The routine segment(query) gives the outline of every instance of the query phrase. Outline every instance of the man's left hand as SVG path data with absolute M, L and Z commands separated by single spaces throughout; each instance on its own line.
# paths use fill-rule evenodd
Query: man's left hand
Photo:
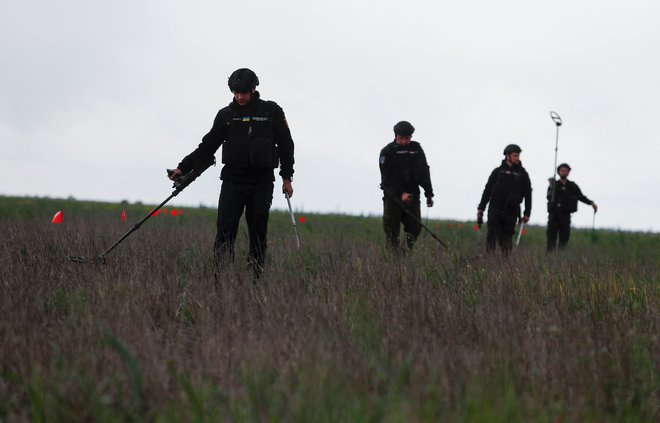
M 529 216 L 525 215 L 524 214 L 520 220 L 524 223 L 527 223 L 529 220 Z
M 598 208 L 598 207 L 595 202 L 592 202 L 591 206 L 593 207 L 594 212 L 597 212 Z
M 283 179 L 282 191 L 283 193 L 287 193 L 289 197 L 292 197 L 293 193 L 293 189 L 291 181 L 288 179 Z
M 431 197 L 427 197 L 426 200 L 426 204 L 428 208 L 433 207 L 434 203 L 433 198 Z

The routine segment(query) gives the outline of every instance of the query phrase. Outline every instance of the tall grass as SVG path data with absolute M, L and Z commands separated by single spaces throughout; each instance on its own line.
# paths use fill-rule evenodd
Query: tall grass
M 0 252 L 1 279 L 0 292 L 0 421 L 438 421 L 658 421 L 660 236 L 651 234 L 602 233 L 592 245 L 588 231 L 575 233 L 567 252 L 546 256 L 542 228 L 530 228 L 521 245 L 511 256 L 487 255 L 471 230 L 449 230 L 443 221 L 438 233 L 454 250 L 446 253 L 429 237 L 422 236 L 412 255 L 396 259 L 385 253 L 379 218 L 311 215 L 299 226 L 303 248 L 297 251 L 286 214 L 272 213 L 267 271 L 258 285 L 253 285 L 244 258 L 246 254 L 245 235 L 239 234 L 237 257 L 218 288 L 213 288 L 210 250 L 214 234 L 213 212 L 195 211 L 176 219 L 156 217 L 109 255 L 107 265 L 69 263 L 66 256 L 100 253 L 131 226 L 119 223 L 116 209 L 90 208 L 65 215 L 65 225 L 52 225 L 38 214 L 23 218 L 5 209 L 0 225 L 5 243 Z

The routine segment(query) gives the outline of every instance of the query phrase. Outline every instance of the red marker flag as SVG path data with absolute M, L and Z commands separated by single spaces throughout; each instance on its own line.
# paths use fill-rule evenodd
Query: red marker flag
M 63 211 L 58 211 L 54 216 L 52 220 L 52 223 L 55 224 L 62 224 L 63 222 Z
M 121 221 L 124 222 L 126 221 L 126 216 L 125 209 L 123 209 L 121 215 Z
M 305 223 L 306 220 L 304 216 L 300 216 L 302 217 L 299 217 L 299 222 L 301 223 Z
M 171 210 L 170 212 L 171 216 L 177 216 L 178 214 L 177 210 Z

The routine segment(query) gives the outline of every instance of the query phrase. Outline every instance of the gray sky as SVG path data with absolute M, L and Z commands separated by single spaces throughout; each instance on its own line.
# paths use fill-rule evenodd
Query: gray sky
M 544 195 L 554 162 L 555 127 L 548 114 L 555 109 L 565 121 L 559 132 L 559 160 L 573 166 L 571 177 L 600 207 L 596 223 L 600 227 L 660 231 L 658 181 L 660 94 L 660 1 L 560 0 L 552 2 L 514 1 L 267 1 L 235 2 L 116 1 L 112 2 L 0 0 L 0 165 L 4 173 L 0 194 L 159 202 L 172 192 L 164 172 L 193 150 L 210 127 L 217 111 L 231 101 L 226 78 L 235 68 L 250 67 L 259 75 L 262 98 L 276 100 L 284 109 L 297 145 L 293 205 L 302 212 L 382 213 L 378 165 L 379 150 L 393 138 L 392 127 L 399 120 L 410 120 L 417 129 L 413 138 L 423 144 L 430 166 L 437 201 L 430 218 L 474 219 L 477 204 L 490 171 L 500 163 L 503 146 L 514 141 L 523 147 L 522 160 L 531 177 L 534 190 L 532 224 L 546 223 Z M 216 205 L 219 191 L 219 168 L 213 168 L 172 202 L 179 206 Z M 591 227 L 592 211 L 583 204 L 572 220 L 575 226 Z M 286 208 L 283 196 L 275 194 L 273 207 Z

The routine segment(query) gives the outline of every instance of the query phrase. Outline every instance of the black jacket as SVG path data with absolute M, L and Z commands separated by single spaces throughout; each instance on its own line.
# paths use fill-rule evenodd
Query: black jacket
M 405 192 L 412 194 L 418 197 L 420 193 L 419 186 L 423 186 L 425 193 L 425 197 L 434 197 L 430 176 L 429 167 L 424 153 L 419 143 L 414 141 L 405 146 L 400 146 L 394 141 L 387 145 L 381 150 L 380 157 L 381 188 L 389 190 L 393 195 L 398 196 Z
M 524 215 L 530 216 L 532 204 L 531 191 L 531 182 L 528 174 L 523 167 L 521 162 L 510 167 L 507 165 L 506 160 L 503 160 L 501 165 L 492 171 L 484 190 L 478 208 L 480 210 L 484 210 L 487 203 L 490 203 L 489 211 L 520 216 L 520 204 L 524 197 L 525 203 Z
M 577 211 L 578 201 L 591 205 L 592 201 L 583 194 L 577 184 L 569 180 L 567 180 L 566 184 L 562 184 L 560 181 L 556 181 L 555 198 L 554 203 L 551 202 L 552 192 L 552 184 L 549 185 L 547 193 L 548 207 L 548 212 L 551 214 L 559 213 L 560 214 L 569 214 Z
M 182 160 L 178 167 L 185 173 L 190 170 L 196 161 L 210 158 L 222 144 L 223 148 L 222 159 L 224 166 L 221 173 L 221 179 L 234 182 L 256 183 L 275 180 L 273 170 L 280 165 L 280 176 L 286 179 L 291 179 L 294 172 L 294 144 L 282 108 L 274 102 L 261 100 L 258 92 L 255 92 L 250 102 L 242 107 L 234 100 L 229 105 L 218 112 L 211 129 L 204 137 L 196 149 Z

